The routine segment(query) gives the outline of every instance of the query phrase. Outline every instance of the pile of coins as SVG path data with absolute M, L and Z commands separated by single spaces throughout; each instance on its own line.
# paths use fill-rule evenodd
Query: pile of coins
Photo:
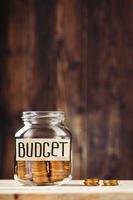
M 43 183 L 48 183 L 48 176 L 47 167 L 47 163 L 42 161 L 37 161 L 39 162 L 34 161 L 32 164 L 32 172 L 33 182 L 37 184 L 38 185 L 45 184 Z
M 25 178 L 26 172 L 26 168 L 25 161 L 18 161 L 17 163 L 16 170 L 18 174 L 19 178 Z
M 70 172 L 71 171 L 67 169 L 71 169 L 69 167 L 69 162 L 67 163 L 68 162 L 54 161 L 52 162 L 50 162 L 50 181 L 53 182 L 59 181 L 65 179 L 63 178 L 67 177 Z
M 95 178 L 91 178 L 93 179 L 85 179 L 84 184 L 87 186 L 98 186 L 99 184 L 99 179 Z
M 118 185 L 118 180 L 112 179 L 114 180 L 100 180 L 97 178 L 93 178 L 89 179 L 85 179 L 84 181 L 84 185 L 89 186 L 96 186 L 100 185 L 100 182 L 102 182 L 102 185 L 105 186 L 114 186 Z
M 103 185 L 106 186 L 113 186 L 118 185 L 118 180 L 103 180 Z
M 71 165 L 69 161 L 34 161 L 30 162 L 22 161 L 17 161 L 17 163 L 15 169 L 15 173 L 19 179 L 24 180 L 29 180 L 36 184 L 37 185 L 43 185 L 48 183 L 52 183 L 64 180 L 64 178 L 65 178 L 69 177 L 71 170 Z

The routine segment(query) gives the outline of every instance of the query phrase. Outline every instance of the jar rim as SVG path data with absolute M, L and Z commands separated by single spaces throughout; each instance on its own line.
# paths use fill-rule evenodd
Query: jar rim
M 26 119 L 32 119 L 47 118 L 64 118 L 64 112 L 62 111 L 23 111 L 22 114 L 22 118 L 25 122 Z

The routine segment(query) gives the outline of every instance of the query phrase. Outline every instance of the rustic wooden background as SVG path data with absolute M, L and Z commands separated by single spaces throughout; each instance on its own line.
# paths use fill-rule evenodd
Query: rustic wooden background
M 133 0 L 1 0 L 0 3 L 0 178 L 13 178 L 14 148 L 14 134 L 22 125 L 20 116 L 22 111 L 27 110 L 64 110 L 66 113 L 66 121 L 73 134 L 73 177 L 78 179 L 93 176 L 104 178 L 110 178 L 114 177 L 122 179 L 133 179 L 133 73 Z

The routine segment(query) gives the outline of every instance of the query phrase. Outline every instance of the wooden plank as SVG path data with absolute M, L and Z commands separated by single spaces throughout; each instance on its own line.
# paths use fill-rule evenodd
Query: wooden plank
M 27 1 L 27 3 L 22 1 L 18 1 L 12 0 L 14 1 L 9 1 L 8 9 L 7 30 L 7 44 L 10 54 L 6 59 L 6 63 L 5 68 L 6 72 L 4 76 L 3 72 L 1 73 L 4 77 L 2 88 L 3 92 L 3 97 L 6 103 L 3 103 L 3 109 L 7 110 L 6 116 L 7 120 L 5 118 L 4 126 L 7 127 L 4 140 L 3 141 L 4 147 L 3 151 L 4 153 L 3 157 L 2 170 L 2 178 L 8 177 L 12 178 L 14 171 L 14 135 L 18 128 L 20 128 L 21 121 L 20 117 L 23 110 L 30 109 L 30 105 L 28 101 L 30 89 L 29 86 L 29 73 L 31 73 L 34 58 L 32 49 L 34 49 L 34 32 L 33 5 L 33 1 Z
M 58 84 L 58 88 L 57 109 L 65 110 L 66 114 L 66 121 L 69 127 L 72 132 L 73 140 L 73 177 L 79 178 L 83 176 L 84 172 L 84 167 L 81 166 L 81 147 L 83 142 L 83 134 L 81 125 L 82 117 L 79 111 L 81 102 L 80 87 L 80 79 L 81 57 L 81 45 L 80 38 L 81 40 L 80 24 L 78 27 L 77 25 L 81 18 L 80 13 L 80 2 L 74 0 L 70 1 L 64 0 L 66 1 L 59 1 L 58 8 L 58 12 L 62 12 L 62 16 L 57 13 L 58 20 L 57 27 L 57 34 L 59 50 L 59 56 L 57 64 L 57 68 L 58 72 L 57 76 Z
M 6 60 L 9 55 L 9 51 L 7 45 L 7 17 L 8 13 L 6 9 L 7 3 L 7 1 L 1 1 L 0 8 L 0 111 L 1 115 L 0 116 L 0 176 L 2 175 L 3 171 L 4 152 L 5 146 L 5 138 L 7 134 L 7 127 L 5 122 L 9 121 L 8 120 L 8 109 L 3 106 L 5 103 L 6 105 L 6 100 L 4 96 L 5 91 L 3 89 L 4 84 L 6 80 Z
M 9 127 L 8 131 L 6 128 L 6 135 L 3 141 L 4 147 L 3 152 L 5 152 L 5 156 L 3 156 L 2 171 L 1 177 L 3 178 L 8 177 L 12 178 L 14 169 L 13 163 L 14 159 L 14 134 L 21 125 L 22 128 L 22 123 L 20 120 L 22 110 L 55 110 L 56 100 L 55 96 L 56 92 L 56 59 L 55 61 L 56 52 L 54 42 L 54 36 L 51 35 L 54 34 L 54 11 L 56 3 L 55 1 L 51 1 L 51 4 L 47 1 L 39 1 L 37 2 L 30 0 L 26 2 L 13 0 L 14 1 L 9 1 L 8 22 L 8 32 L 7 30 L 8 38 L 8 47 L 11 52 L 6 61 L 6 72 L 4 82 L 2 88 L 4 92 L 3 97 L 5 99 L 6 103 L 5 107 L 8 107 L 8 122 L 6 119 L 6 125 L 4 126 Z M 10 163 L 8 162 L 10 157 Z
M 54 195 L 54 199 L 57 200 L 60 198 L 62 200 L 68 200 L 66 199 L 74 200 L 72 199 L 81 200 L 100 200 L 98 199 L 107 200 L 113 200 L 115 198 L 117 200 L 124 200 L 124 199 L 128 200 L 132 200 L 133 196 L 133 195 L 129 193 L 130 194 L 107 194 L 103 195 L 101 194 L 97 195 L 93 194 L 86 195 L 88 194 L 83 195 L 75 194 L 58 195 Z M 17 199 L 26 200 L 43 200 L 45 197 L 45 200 L 53 200 L 53 195 L 37 195 L 33 194 L 35 195 L 2 195 L 0 196 L 1 200 L 15 200 L 17 197 Z
M 30 87 L 35 89 L 31 92 L 32 97 L 31 100 L 31 105 L 32 109 L 37 110 L 56 110 L 57 92 L 57 71 L 56 67 L 57 59 L 57 50 L 55 34 L 56 14 L 56 8 L 57 0 L 40 0 L 35 2 L 35 14 L 36 18 L 35 20 L 36 26 L 35 30 L 36 38 L 35 62 L 35 66 L 33 69 L 32 74 L 33 72 L 32 87 Z
M 120 119 L 121 123 L 120 128 L 120 153 L 121 151 L 120 158 L 120 166 L 119 176 L 121 177 L 125 176 L 127 180 L 130 177 L 131 180 L 133 178 L 133 174 L 131 172 L 133 169 L 133 163 L 129 161 L 132 160 L 133 155 L 132 142 L 132 136 L 133 126 L 132 122 L 133 112 L 133 96 L 131 95 L 133 83 L 133 62 L 132 64 L 133 58 L 133 28 L 132 24 L 133 20 L 133 1 L 128 0 L 130 1 L 124 1 L 121 5 L 121 9 L 119 8 L 119 4 L 116 4 L 116 7 L 114 11 L 115 14 L 113 20 L 112 18 L 113 22 L 115 17 L 116 19 L 114 25 L 117 32 L 117 44 L 116 48 L 114 52 L 116 56 L 117 60 L 117 64 L 119 67 L 119 79 L 118 83 L 119 91 L 120 113 Z M 127 167 L 127 162 L 130 162 L 129 166 Z
M 117 101 L 117 86 L 110 75 L 112 68 L 115 70 L 116 67 L 114 63 L 114 55 L 112 55 L 112 49 L 110 43 L 111 37 L 109 33 L 113 31 L 110 25 L 111 21 L 112 22 L 110 18 L 113 7 L 110 5 L 110 1 L 101 1 L 98 5 L 96 0 L 92 3 L 86 1 L 87 4 L 84 5 L 88 7 L 88 45 L 86 50 L 88 53 L 88 62 L 87 60 L 88 67 L 87 84 L 88 82 L 87 92 L 88 90 L 87 99 L 88 103 L 86 109 L 88 112 L 88 144 L 90 147 L 88 152 L 88 156 L 91 155 L 88 161 L 88 176 L 108 177 L 112 176 L 116 176 L 117 172 L 113 171 L 112 173 L 112 162 L 115 167 L 115 171 L 117 168 L 116 163 L 113 163 L 119 159 L 118 151 L 119 153 L 119 146 L 116 142 L 119 136 L 119 105 Z M 116 123 L 112 125 L 111 119 Z M 114 95 L 114 90 L 116 92 Z M 116 119 L 115 121 L 114 116 Z
M 101 186 L 91 187 L 87 187 L 83 185 L 83 180 L 74 180 L 69 182 L 71 183 L 65 185 L 56 187 L 57 186 L 40 186 L 42 187 L 34 186 L 23 186 L 20 184 L 12 180 L 3 180 L 5 181 L 0 181 L 0 199 L 4 200 L 9 199 L 28 199 L 26 200 L 34 199 L 32 200 L 40 199 L 40 200 L 45 198 L 46 200 L 50 200 L 54 198 L 55 199 L 64 199 L 62 200 L 71 199 L 76 199 L 80 200 L 81 199 L 85 200 L 87 199 L 96 200 L 100 199 L 113 200 L 111 199 L 122 200 L 127 199 L 131 200 L 133 197 L 133 192 L 132 188 L 133 186 L 133 182 L 131 181 L 120 181 L 120 185 L 119 186 L 107 187 Z
M 88 176 L 97 176 L 107 178 L 115 177 L 124 178 L 132 178 L 132 174 L 129 172 L 129 168 L 132 172 L 132 163 L 128 169 L 125 165 L 131 161 L 133 152 L 129 146 L 130 142 L 132 139 L 131 133 L 132 131 L 131 118 L 129 110 L 129 104 L 132 111 L 132 105 L 131 101 L 132 97 L 130 94 L 133 77 L 131 72 L 129 77 L 124 73 L 131 70 L 131 66 L 132 48 L 131 49 L 132 39 L 131 34 L 133 31 L 131 21 L 133 18 L 131 9 L 133 5 L 132 1 L 104 1 L 97 2 L 99 1 L 86 1 L 86 5 L 88 8 L 88 46 L 86 50 L 88 53 L 88 75 L 86 76 L 88 81 L 88 105 L 86 108 L 88 111 L 88 145 L 90 145 L 88 156 L 91 155 L 90 159 L 88 159 Z M 126 97 L 129 100 L 123 102 Z M 122 112 L 125 106 L 126 111 Z

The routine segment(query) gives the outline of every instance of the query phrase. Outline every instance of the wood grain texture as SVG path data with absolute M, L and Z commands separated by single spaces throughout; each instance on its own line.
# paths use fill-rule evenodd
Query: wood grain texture
M 13 136 L 15 131 L 22 125 L 20 117 L 23 110 L 63 110 L 66 114 L 66 122 L 73 134 L 73 178 L 79 178 L 92 177 L 109 178 L 116 177 L 122 179 L 133 179 L 133 151 L 132 142 L 133 138 L 132 134 L 133 128 L 132 118 L 133 112 L 133 99 L 132 95 L 133 79 L 133 29 L 132 25 L 133 17 L 133 0 L 83 0 L 85 1 L 77 0 L 16 0 L 2 0 L 0 16 L 1 23 L 0 36 L 0 108 L 1 115 L 0 118 L 0 178 L 9 178 L 13 177 L 13 157 L 14 149 Z
M 80 39 L 81 37 L 80 26 L 77 26 L 78 22 L 79 22 L 81 17 L 80 14 L 80 5 L 78 1 L 74 0 L 72 0 L 70 5 L 70 2 L 66 0 L 61 4 L 64 9 L 64 17 L 62 16 L 63 20 L 64 18 L 63 25 L 64 23 L 63 31 L 61 28 L 57 31 L 58 35 L 61 35 L 60 40 L 57 41 L 61 44 L 59 51 L 59 58 L 57 64 L 57 69 L 58 73 L 57 75 L 58 85 L 59 91 L 58 89 L 59 97 L 57 103 L 57 108 L 63 110 L 65 110 L 67 122 L 72 132 L 73 136 L 73 168 L 78 179 L 79 178 L 84 174 L 81 164 L 80 166 L 81 158 L 81 150 L 83 139 L 83 135 L 81 123 L 82 121 L 82 117 L 79 111 L 81 103 L 80 87 L 80 83 L 81 57 L 81 44 Z M 60 28 L 61 26 L 61 22 L 60 22 Z
M 32 34 L 34 34 L 33 28 L 32 24 L 34 23 L 34 19 L 32 20 L 33 5 L 32 1 L 28 1 L 28 4 L 26 4 L 22 1 L 17 1 L 16 0 L 5 2 L 8 3 L 7 8 L 8 17 L 6 27 L 7 25 L 7 38 L 6 38 L 9 54 L 6 59 L 6 64 L 5 66 L 6 74 L 2 74 L 4 82 L 3 81 L 2 89 L 3 93 L 2 97 L 5 99 L 5 103 L 1 104 L 2 107 L 7 110 L 6 114 L 6 118 L 4 119 L 3 126 L 6 127 L 6 133 L 3 132 L 4 137 L 2 142 L 4 147 L 3 148 L 3 158 L 1 175 L 2 177 L 6 176 L 12 177 L 14 169 L 13 165 L 14 161 L 14 132 L 21 126 L 20 119 L 21 114 L 22 110 L 30 109 L 29 101 L 28 97 L 29 93 L 29 83 L 28 85 L 29 80 L 27 80 L 27 76 L 29 76 L 29 69 L 32 65 L 31 61 L 33 57 L 31 50 L 33 48 L 32 39 Z
M 107 186 L 94 186 L 88 187 L 83 184 L 83 180 L 73 180 L 69 182 L 69 184 L 62 185 L 57 187 L 52 185 L 39 187 L 40 186 L 24 186 L 14 180 L 1 180 L 0 183 L 0 199 L 16 199 L 20 200 L 27 199 L 27 200 L 34 199 L 32 200 L 41 199 L 39 200 L 44 199 L 49 200 L 53 199 L 53 198 L 58 200 L 59 199 L 63 200 L 70 199 L 75 199 L 82 200 L 80 199 L 87 200 L 99 200 L 103 199 L 110 200 L 116 199 L 117 200 L 125 200 L 123 199 L 131 200 L 133 197 L 133 188 L 132 190 L 133 185 L 133 181 L 119 181 L 119 185 L 111 187 Z
M 88 10 L 88 28 L 89 26 L 88 34 L 88 49 L 86 50 L 88 53 L 88 74 L 87 78 L 88 82 L 88 120 L 88 137 L 90 142 L 89 144 L 91 151 L 91 159 L 88 164 L 90 175 L 97 176 L 101 175 L 102 177 L 111 178 L 112 176 L 120 178 L 121 176 L 132 177 L 129 173 L 128 169 L 124 167 L 124 163 L 127 163 L 127 154 L 130 161 L 133 153 L 132 148 L 128 148 L 126 141 L 131 140 L 129 131 L 123 119 L 123 117 L 127 119 L 129 128 L 131 126 L 130 122 L 131 117 L 128 118 L 126 113 L 122 114 L 123 107 L 122 103 L 131 91 L 131 88 L 125 90 L 125 82 L 129 84 L 132 88 L 132 72 L 130 78 L 125 75 L 125 72 L 122 76 L 122 71 L 127 71 L 131 69 L 131 65 L 132 51 L 130 46 L 132 42 L 131 31 L 132 33 L 132 28 L 130 20 L 133 18 L 131 15 L 131 9 L 133 5 L 131 1 L 126 2 L 116 1 L 100 1 L 102 2 L 94 1 L 91 5 L 87 0 Z M 127 24 L 126 21 L 129 13 L 130 13 L 129 21 Z M 127 110 L 130 103 L 126 103 L 125 106 Z M 127 4 L 130 6 L 129 10 L 127 10 Z M 128 48 L 127 45 L 126 40 L 128 40 Z M 127 32 L 131 33 L 127 36 Z M 129 166 L 132 167 L 132 162 Z M 98 166 L 93 168 L 93 165 Z M 123 30 L 127 28 L 126 32 Z M 125 134 L 125 140 L 123 137 Z M 123 146 L 124 143 L 125 149 Z M 125 153 L 121 152 L 125 151 Z
M 115 200 L 132 200 L 133 196 L 133 195 L 129 193 L 130 194 L 125 194 L 125 193 L 123 194 L 93 194 L 89 195 L 85 194 L 80 195 L 78 194 L 71 194 L 67 195 L 69 194 L 57 195 L 54 194 L 50 195 L 22 195 L 24 194 L 18 195 L 0 195 L 1 200 L 17 200 L 15 199 L 22 200 L 43 200 L 45 197 L 45 200 L 53 200 L 53 197 L 56 200 L 68 200 L 66 199 L 75 200 L 102 200 L 100 199 L 105 200 L 113 200 L 115 197 Z
M 6 60 L 9 55 L 9 52 L 7 46 L 7 29 L 8 31 L 7 24 L 7 17 L 4 18 L 3 16 L 7 14 L 6 6 L 6 2 L 5 1 L 1 3 L 0 10 L 0 46 L 0 114 L 1 112 L 0 119 L 0 175 L 3 173 L 1 173 L 3 170 L 3 163 L 5 158 L 4 158 L 3 154 L 5 147 L 5 140 L 7 133 L 8 130 L 4 122 L 4 121 L 8 121 L 8 111 L 6 107 L 4 105 L 6 104 L 6 100 L 4 96 L 4 92 L 5 93 L 3 88 L 5 83 L 6 80 L 7 82 L 6 76 L 7 72 L 6 67 Z

